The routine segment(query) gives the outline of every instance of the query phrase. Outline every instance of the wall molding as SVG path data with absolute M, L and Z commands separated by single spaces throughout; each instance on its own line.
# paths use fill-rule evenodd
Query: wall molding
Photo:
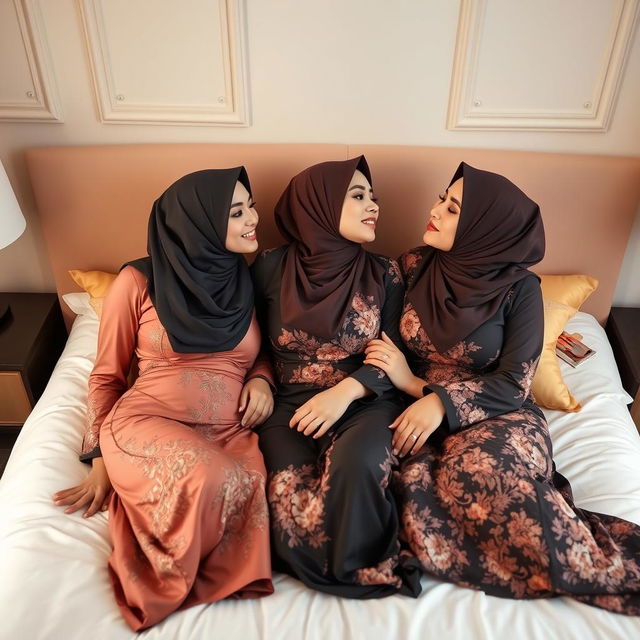
M 0 98 L 0 120 L 15 122 L 63 122 L 62 114 L 54 72 L 42 15 L 38 0 L 13 0 L 30 76 L 30 87 L 25 92 L 25 100 L 9 100 Z
M 115 76 L 108 44 L 108 36 L 101 9 L 102 0 L 78 0 L 84 31 L 85 42 L 90 62 L 95 98 L 100 119 L 104 123 L 133 124 L 162 124 L 240 126 L 248 126 L 250 122 L 249 93 L 247 66 L 245 0 L 218 0 L 220 23 L 220 39 L 224 72 L 225 95 L 219 96 L 216 102 L 200 106 L 168 103 L 159 104 L 131 103 L 117 91 L 118 80 Z
M 446 128 L 453 130 L 503 130 L 596 131 L 605 132 L 610 125 L 625 65 L 639 12 L 640 0 L 623 0 L 617 13 L 617 24 L 602 52 L 601 71 L 595 83 L 595 93 L 591 99 L 576 107 L 574 112 L 548 110 L 514 111 L 483 108 L 473 96 L 474 82 L 478 68 L 482 29 L 488 0 L 461 0 Z

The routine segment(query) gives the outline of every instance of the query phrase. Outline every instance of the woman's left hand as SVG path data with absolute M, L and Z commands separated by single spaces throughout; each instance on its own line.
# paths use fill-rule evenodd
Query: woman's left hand
M 392 444 L 395 455 L 404 456 L 410 453 L 415 454 L 422 448 L 431 434 L 437 429 L 445 415 L 445 409 L 443 403 L 435 393 L 431 394 L 412 403 L 389 427 L 395 431 L 392 438 Z
M 416 395 L 415 392 L 421 397 L 421 390 L 425 383 L 413 374 L 408 365 L 404 355 L 387 335 L 384 331 L 380 334 L 382 339 L 374 339 L 370 341 L 365 349 L 365 358 L 364 363 L 378 367 L 384 371 L 395 387 L 411 395 Z
M 272 414 L 274 406 L 273 395 L 270 386 L 267 381 L 259 377 L 249 379 L 244 385 L 240 397 L 238 410 L 244 414 L 241 421 L 241 425 L 249 428 L 261 424 Z

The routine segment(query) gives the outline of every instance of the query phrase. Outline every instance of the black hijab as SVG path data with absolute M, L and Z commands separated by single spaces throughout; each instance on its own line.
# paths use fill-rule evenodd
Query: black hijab
M 466 337 L 496 313 L 514 283 L 532 274 L 527 268 L 543 259 L 545 248 L 544 228 L 538 205 L 507 179 L 497 174 L 477 169 L 463 162 L 459 166 L 449 185 L 464 177 L 462 205 L 454 242 L 449 252 L 427 247 L 423 250 L 423 258 L 409 287 L 407 297 L 415 309 L 425 330 L 440 353 L 444 352 Z
M 253 307 L 253 288 L 246 261 L 242 255 L 230 252 L 225 248 L 229 211 L 236 182 L 240 181 L 251 195 L 250 183 L 244 166 L 227 169 L 215 169 L 199 171 L 182 177 L 169 187 L 153 204 L 148 227 L 148 256 L 125 264 L 133 266 L 147 277 L 149 294 L 174 351 L 181 353 L 206 353 L 230 350 L 237 346 L 246 334 L 252 319 Z

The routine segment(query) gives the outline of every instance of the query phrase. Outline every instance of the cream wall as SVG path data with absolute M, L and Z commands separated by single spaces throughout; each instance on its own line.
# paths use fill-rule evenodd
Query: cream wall
M 318 142 L 399 144 L 496 148 L 640 156 L 640 40 L 636 25 L 611 123 L 607 132 L 495 131 L 450 131 L 445 128 L 458 21 L 458 3 L 453 0 L 322 0 L 246 0 L 246 35 L 251 126 L 243 127 L 175 125 L 103 124 L 98 118 L 78 3 L 74 0 L 33 0 L 41 9 L 63 115 L 64 123 L 0 123 L 0 155 L 28 221 L 27 230 L 17 242 L 0 252 L 0 290 L 50 290 L 54 289 L 23 160 L 23 150 L 29 146 L 158 142 Z M 634 277 L 640 271 L 640 213 L 629 245 L 615 299 L 617 304 L 640 306 L 640 278 Z M 8 71 L 9 60 L 0 61 L 0 80 Z M 544 45 L 549 33 L 530 34 Z M 615 225 L 615 202 L 610 212 Z M 7 26 L 0 24 L 0 39 Z M 585 4 L 605 0 L 581 0 Z

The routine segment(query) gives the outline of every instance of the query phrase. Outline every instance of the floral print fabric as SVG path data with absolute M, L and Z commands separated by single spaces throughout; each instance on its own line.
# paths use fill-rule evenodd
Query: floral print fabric
M 399 343 L 398 322 L 404 291 L 398 265 L 388 258 L 376 257 L 385 267 L 385 297 L 381 304 L 365 292 L 356 292 L 339 333 L 329 341 L 297 328 L 284 325 L 280 315 L 280 277 L 283 252 L 281 248 L 260 254 L 252 268 L 257 299 L 256 306 L 270 343 L 278 384 L 274 414 L 257 430 L 269 475 L 267 486 L 275 566 L 303 581 L 309 587 L 336 595 L 354 598 L 375 598 L 401 592 L 413 595 L 419 593 L 417 573 L 402 553 L 398 539 L 399 524 L 396 503 L 390 485 L 392 469 L 397 462 L 391 455 L 391 431 L 387 428 L 401 410 L 399 399 L 387 376 L 378 368 L 362 364 L 365 345 L 383 330 Z M 288 424 L 295 410 L 315 394 L 333 386 L 349 375 L 374 392 L 372 396 L 352 403 L 345 413 L 325 435 L 316 440 L 289 428 Z
M 421 376 L 442 400 L 446 410 L 445 424 L 435 432 L 421 452 L 405 460 L 392 480 L 401 506 L 402 536 L 427 572 L 455 583 L 501 597 L 533 598 L 568 595 L 595 606 L 630 615 L 640 615 L 640 527 L 617 518 L 581 510 L 574 505 L 569 482 L 554 469 L 550 436 L 544 416 L 529 394 L 543 333 L 540 291 L 534 278 L 528 278 L 516 284 L 495 317 L 443 354 L 437 352 L 409 302 L 405 303 L 399 331 Z M 410 252 L 400 261 L 409 280 L 419 262 L 419 252 Z
M 383 330 L 399 345 L 398 323 L 404 292 L 404 287 L 398 264 L 393 260 L 380 256 L 375 257 L 386 267 L 384 307 L 380 308 L 373 297 L 364 292 L 355 292 L 352 302 L 351 309 L 345 317 L 341 331 L 329 341 L 295 327 L 283 326 L 280 313 L 280 275 L 285 246 L 260 253 L 251 269 L 256 297 L 256 307 L 263 332 L 268 340 L 276 374 L 280 397 L 304 393 L 312 389 L 319 391 L 333 386 L 346 377 L 351 375 L 378 396 L 393 390 L 393 386 L 383 372 L 376 367 L 362 364 L 365 345 Z
M 399 525 L 397 505 L 391 489 L 392 470 L 398 461 L 391 454 L 391 436 L 388 425 L 401 410 L 396 402 L 383 398 L 371 403 L 355 401 L 333 429 L 316 441 L 286 426 L 296 408 L 289 404 L 280 404 L 270 419 L 259 428 L 260 444 L 269 473 L 267 487 L 275 567 L 296 577 L 313 589 L 349 598 L 377 598 L 400 592 L 414 597 L 420 591 L 412 559 L 403 554 L 398 538 Z

